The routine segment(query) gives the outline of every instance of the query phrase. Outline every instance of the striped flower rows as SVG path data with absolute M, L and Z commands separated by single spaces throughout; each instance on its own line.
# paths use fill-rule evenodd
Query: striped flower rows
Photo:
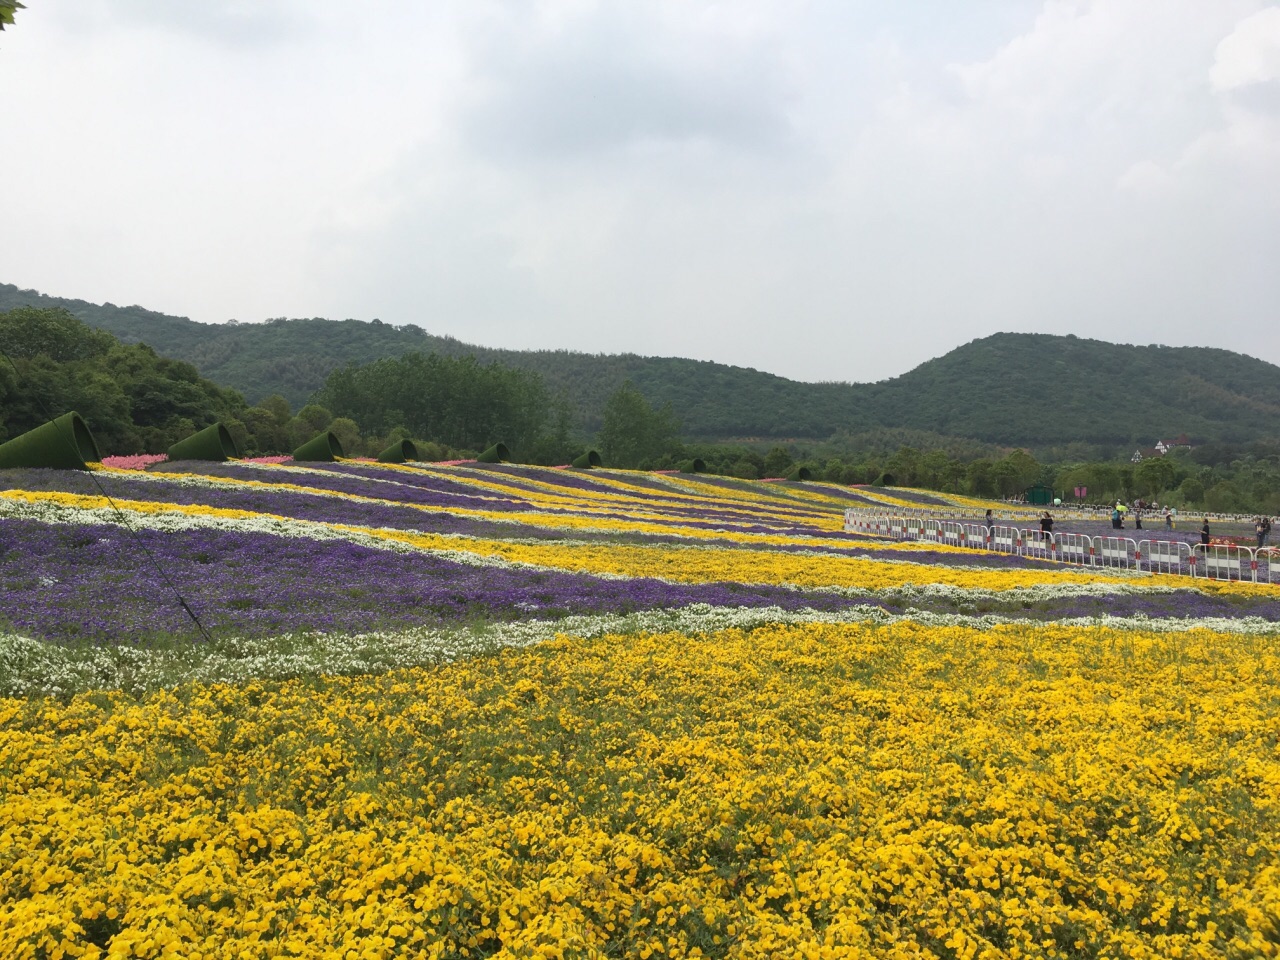
M 0 957 L 599 957 L 1190 958 L 1276 956 L 1280 935 L 1280 599 L 1267 587 L 1062 567 L 1048 562 L 843 533 L 842 512 L 853 504 L 907 502 L 912 494 L 678 475 L 345 461 L 334 465 L 161 463 L 142 470 L 0 471 L 0 943 Z

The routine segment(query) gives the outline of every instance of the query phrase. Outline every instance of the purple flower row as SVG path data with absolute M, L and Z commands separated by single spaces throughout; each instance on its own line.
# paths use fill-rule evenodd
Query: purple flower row
M 429 555 L 395 553 L 337 541 L 322 542 L 257 533 L 202 530 L 166 533 L 101 525 L 50 525 L 28 520 L 0 520 L 0 625 L 52 639 L 118 643 L 143 642 L 158 635 L 197 638 L 198 633 L 174 595 L 174 586 L 211 632 L 261 636 L 296 630 L 359 631 L 463 620 L 493 620 L 677 608 L 699 603 L 726 606 L 838 609 L 875 599 L 726 583 L 680 585 L 649 578 L 618 580 L 576 573 L 468 565 Z

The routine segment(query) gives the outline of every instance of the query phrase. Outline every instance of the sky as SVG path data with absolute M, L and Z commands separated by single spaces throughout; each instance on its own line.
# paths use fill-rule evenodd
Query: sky
M 1001 331 L 1068 333 L 1123 343 L 1219 346 L 1280 364 L 1280 4 L 1263 0 L 814 0 L 594 2 L 590 0 L 338 3 L 331 0 L 30 0 L 0 37 L 4 187 L 0 192 L 0 281 L 62 297 L 145 307 L 206 322 L 292 317 L 377 318 L 488 346 L 688 357 L 746 366 L 805 381 L 873 381 L 895 376 L 971 340 Z

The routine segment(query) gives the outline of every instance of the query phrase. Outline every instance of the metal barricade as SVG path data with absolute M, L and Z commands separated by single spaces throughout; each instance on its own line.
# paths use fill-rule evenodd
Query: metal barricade
M 1196 544 L 1192 549 L 1192 554 L 1197 562 L 1193 564 L 1194 575 L 1221 580 L 1244 580 L 1255 581 L 1258 573 L 1258 562 L 1254 551 L 1250 548 L 1232 545 Z
M 1127 569 L 1134 569 L 1137 563 L 1138 544 L 1130 538 L 1124 537 L 1101 536 L 1096 539 L 1096 562 L 1102 566 Z
M 973 549 L 988 549 L 988 538 L 986 526 L 981 525 L 971 524 L 964 525 L 965 532 L 964 539 L 964 545 Z
M 1093 538 L 1086 535 L 1071 533 L 1061 533 L 1054 535 L 1054 543 L 1056 547 L 1057 558 L 1065 562 L 1081 565 L 1093 565 L 1095 552 Z
M 906 539 L 906 519 L 901 517 L 894 517 L 889 519 L 889 535 L 895 539 L 900 540 Z
M 1009 526 L 994 526 L 992 530 L 992 542 L 991 549 L 997 551 L 1011 554 L 1016 552 L 1017 529 Z
M 905 537 L 909 540 L 919 540 L 924 539 L 925 519 L 918 517 L 910 517 L 906 519 L 906 528 Z
M 965 529 L 963 524 L 952 521 L 943 521 L 941 524 L 942 543 L 954 546 L 962 546 L 965 536 Z
M 1280 583 L 1280 548 L 1274 547 L 1264 547 L 1255 551 L 1255 556 L 1258 563 L 1258 582 L 1271 584 Z
M 1189 572 L 1191 552 L 1189 544 L 1183 541 L 1143 540 L 1138 545 L 1140 568 L 1145 562 L 1145 569 L 1153 573 L 1182 574 Z
M 1050 536 L 1037 529 L 1019 529 L 1017 533 L 1017 552 L 1023 556 L 1045 559 L 1051 559 L 1053 555 L 1051 548 L 1052 540 Z
M 942 521 L 928 519 L 924 521 L 924 528 L 923 539 L 935 543 L 942 542 Z

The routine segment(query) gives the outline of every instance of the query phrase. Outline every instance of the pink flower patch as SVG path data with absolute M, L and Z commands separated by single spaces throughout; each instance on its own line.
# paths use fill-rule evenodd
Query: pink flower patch
M 136 455 L 112 456 L 103 457 L 102 463 L 104 467 L 125 470 L 145 470 L 148 466 L 168 460 L 167 454 L 157 454 L 153 455 L 140 454 Z

